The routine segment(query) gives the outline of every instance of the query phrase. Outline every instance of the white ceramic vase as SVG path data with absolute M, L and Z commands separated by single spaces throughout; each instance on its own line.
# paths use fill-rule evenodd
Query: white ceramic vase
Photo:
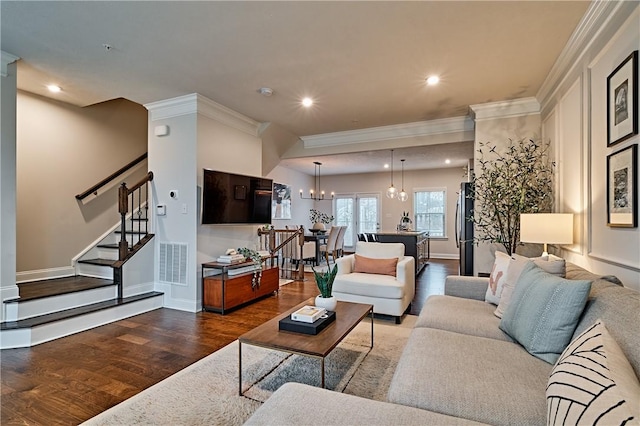
M 328 311 L 335 311 L 337 304 L 337 300 L 334 295 L 329 298 L 324 298 L 319 295 L 317 295 L 315 301 L 315 306 L 324 308 Z
M 320 222 L 317 222 L 313 224 L 312 229 L 315 230 L 322 231 L 326 230 L 325 224 Z

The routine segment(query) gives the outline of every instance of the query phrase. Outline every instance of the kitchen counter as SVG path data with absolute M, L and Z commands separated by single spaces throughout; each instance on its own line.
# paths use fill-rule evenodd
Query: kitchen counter
M 383 243 L 395 243 L 400 242 L 405 245 L 405 255 L 414 257 L 415 261 L 416 276 L 426 265 L 430 256 L 430 242 L 429 233 L 422 231 L 393 231 L 391 232 L 380 232 L 376 233 L 379 241 Z

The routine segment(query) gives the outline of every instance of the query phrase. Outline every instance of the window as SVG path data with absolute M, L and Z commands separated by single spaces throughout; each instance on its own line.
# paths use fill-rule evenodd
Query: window
M 343 225 L 347 227 L 344 239 L 344 246 L 350 248 L 355 247 L 358 233 L 378 233 L 380 209 L 380 205 L 379 194 L 363 193 L 356 194 L 341 194 L 336 196 L 335 203 L 335 224 L 340 226 Z
M 424 190 L 416 190 L 414 193 L 414 208 L 415 216 L 414 227 L 416 231 L 428 231 L 431 237 L 445 237 L 445 213 L 446 189 L 426 189 Z

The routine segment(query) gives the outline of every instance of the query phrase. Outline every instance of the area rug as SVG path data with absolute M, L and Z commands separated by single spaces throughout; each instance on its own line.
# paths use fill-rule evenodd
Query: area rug
M 84 423 L 90 425 L 239 425 L 245 422 L 269 395 L 287 380 L 318 386 L 320 381 L 320 360 L 244 345 L 242 349 L 243 381 L 244 396 L 238 396 L 238 342 L 236 341 Z M 378 400 L 385 400 L 389 384 L 400 356 L 417 317 L 408 315 L 400 326 L 388 321 L 374 320 L 374 348 L 370 350 L 370 324 L 368 319 L 363 320 L 325 360 L 326 388 Z

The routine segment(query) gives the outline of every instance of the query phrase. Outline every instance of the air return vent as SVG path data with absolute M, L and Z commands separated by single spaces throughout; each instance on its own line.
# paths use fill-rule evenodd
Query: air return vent
M 159 281 L 168 283 L 186 285 L 187 283 L 187 244 L 167 243 L 160 243 L 159 266 Z

